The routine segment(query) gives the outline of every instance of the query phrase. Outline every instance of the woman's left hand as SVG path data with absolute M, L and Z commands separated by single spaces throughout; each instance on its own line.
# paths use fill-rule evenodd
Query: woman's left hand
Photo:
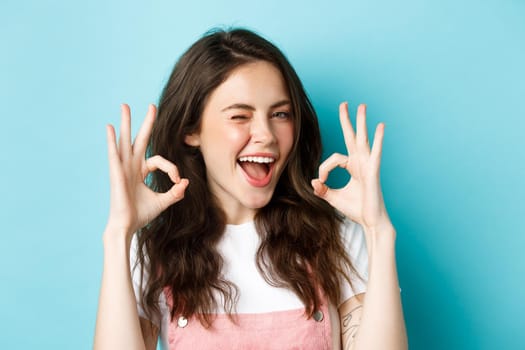
M 367 134 L 366 119 L 366 106 L 362 104 L 358 106 L 356 121 L 357 134 L 355 133 L 350 120 L 348 110 L 348 105 L 345 101 L 339 106 L 340 121 L 347 150 L 347 155 L 335 153 L 326 159 L 319 167 L 319 178 L 311 180 L 315 194 L 329 203 L 347 217 L 363 226 L 367 230 L 378 232 L 385 230 L 394 230 L 385 206 L 380 183 L 380 164 L 385 124 L 381 122 L 376 129 L 372 147 L 370 148 Z M 349 181 L 344 187 L 337 189 L 329 188 L 325 183 L 329 174 L 336 166 L 346 169 L 351 177 Z

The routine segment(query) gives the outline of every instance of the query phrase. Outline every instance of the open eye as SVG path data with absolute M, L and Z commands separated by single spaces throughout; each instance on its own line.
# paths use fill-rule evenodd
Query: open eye
M 288 119 L 290 118 L 290 114 L 289 112 L 281 111 L 280 112 L 276 112 L 272 114 L 273 119 L 274 118 L 283 119 Z

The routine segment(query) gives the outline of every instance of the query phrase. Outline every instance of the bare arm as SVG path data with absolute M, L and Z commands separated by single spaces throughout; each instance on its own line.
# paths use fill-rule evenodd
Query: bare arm
M 340 318 L 341 329 L 342 349 L 347 350 L 353 349 L 355 342 L 355 338 L 361 322 L 362 313 L 363 309 L 363 303 L 365 294 L 364 293 L 355 296 L 349 299 L 342 304 L 338 309 Z
M 395 232 L 382 232 L 374 238 L 367 239 L 369 246 L 369 279 L 366 293 L 350 299 L 339 308 L 343 349 L 347 350 L 368 349 L 386 349 L 399 350 L 408 348 L 408 343 L 403 315 L 396 269 L 394 249 Z M 369 232 L 366 236 L 374 236 L 374 232 Z
M 108 233 L 104 238 L 104 267 L 95 334 L 94 349 L 137 349 L 156 350 L 159 330 L 152 322 L 138 316 L 135 297 L 132 285 L 129 262 L 129 254 L 122 254 L 122 252 L 129 252 L 129 246 L 124 249 L 119 249 L 120 242 L 116 242 L 122 235 L 113 240 L 108 237 L 112 236 Z
M 112 126 L 107 126 L 108 153 L 110 173 L 111 193 L 110 213 L 107 226 L 103 236 L 104 252 L 104 263 L 93 347 L 97 350 L 113 349 L 155 349 L 158 331 L 149 321 L 139 319 L 130 268 L 130 250 L 132 234 L 156 217 L 169 206 L 182 199 L 189 180 L 180 178 L 176 166 L 159 155 L 144 159 L 156 112 L 155 107 L 151 105 L 134 143 L 131 143 L 131 119 L 128 105 L 123 105 L 120 137 L 117 145 L 115 131 Z M 144 184 L 147 174 L 158 169 L 167 173 L 174 184 L 170 190 L 164 193 L 155 193 Z
M 104 264 L 95 333 L 94 348 L 99 350 L 104 349 L 146 349 L 140 326 L 135 297 L 132 285 L 129 262 L 129 250 L 130 244 L 127 240 L 125 235 L 118 232 L 110 232 L 106 231 L 104 235 Z
M 381 122 L 376 128 L 373 144 L 370 148 L 366 123 L 366 105 L 360 105 L 357 111 L 355 132 L 350 120 L 347 103 L 341 103 L 340 108 L 340 121 L 347 150 L 347 155 L 334 153 L 319 166 L 319 178 L 311 181 L 315 194 L 324 199 L 346 216 L 364 227 L 369 259 L 369 276 L 366 295 L 360 307 L 352 302 L 341 307 L 340 314 L 342 323 L 343 341 L 344 349 L 365 350 L 396 350 L 407 349 L 408 345 L 400 297 L 395 257 L 395 230 L 389 218 L 384 201 L 380 183 L 380 165 L 385 125 Z M 337 166 L 346 169 L 351 176 L 349 182 L 342 188 L 332 189 L 325 185 L 329 172 Z

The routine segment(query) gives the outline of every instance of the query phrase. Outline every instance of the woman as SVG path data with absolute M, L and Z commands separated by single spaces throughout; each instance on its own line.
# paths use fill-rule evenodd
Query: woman
M 316 115 L 296 73 L 279 49 L 252 31 L 237 29 L 209 32 L 189 48 L 176 64 L 160 100 L 158 112 L 151 106 L 135 140 L 131 141 L 129 108 L 124 104 L 118 145 L 113 127 L 107 128 L 111 189 L 111 209 L 104 237 L 104 267 L 95 335 L 95 349 L 154 349 L 159 335 L 165 348 L 193 349 L 405 349 L 407 345 L 395 264 L 395 232 L 387 213 L 380 188 L 379 171 L 384 125 L 379 123 L 371 149 L 367 137 L 364 105 L 359 105 L 355 133 L 350 122 L 347 103 L 340 104 L 340 119 L 348 155 L 333 154 L 317 168 L 321 154 L 321 139 Z M 324 185 L 329 172 L 337 166 L 344 168 L 352 175 L 346 187 L 335 190 Z

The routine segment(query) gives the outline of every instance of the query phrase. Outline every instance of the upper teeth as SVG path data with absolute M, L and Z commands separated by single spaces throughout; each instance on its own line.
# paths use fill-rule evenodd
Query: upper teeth
M 240 156 L 239 161 L 244 162 L 249 161 L 247 162 L 266 163 L 271 163 L 275 161 L 275 159 L 270 157 L 262 157 L 252 156 L 249 156 L 245 157 L 241 157 Z

